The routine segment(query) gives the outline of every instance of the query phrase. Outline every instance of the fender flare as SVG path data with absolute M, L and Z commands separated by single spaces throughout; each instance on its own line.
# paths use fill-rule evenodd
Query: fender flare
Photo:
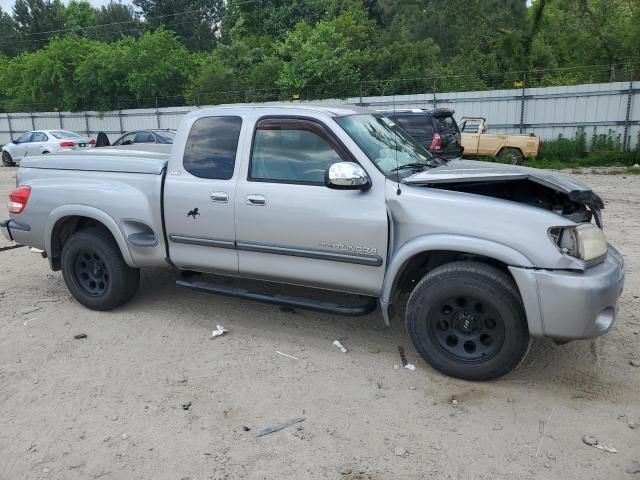
M 535 267 L 527 256 L 511 247 L 500 243 L 472 236 L 444 234 L 428 234 L 413 239 L 400 246 L 389 260 L 383 283 L 380 299 L 381 310 L 386 324 L 390 324 L 388 308 L 399 276 L 411 258 L 418 254 L 431 251 L 451 251 L 479 255 L 500 261 L 509 266 L 528 267 Z
M 72 204 L 56 207 L 49 215 L 45 232 L 45 251 L 51 252 L 52 238 L 53 230 L 58 221 L 64 217 L 77 216 L 90 218 L 99 222 L 105 226 L 110 232 L 117 243 L 126 264 L 133 268 L 138 268 L 133 259 L 130 252 L 124 236 L 117 223 L 112 217 L 105 212 L 97 208 L 85 205 Z M 51 264 L 52 259 L 50 254 L 49 259 Z

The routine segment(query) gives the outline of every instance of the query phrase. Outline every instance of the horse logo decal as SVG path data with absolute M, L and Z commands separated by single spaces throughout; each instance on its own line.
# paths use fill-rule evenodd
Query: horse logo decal
M 194 208 L 194 209 L 188 212 L 187 217 L 193 217 L 194 221 L 195 220 L 197 215 L 198 217 L 200 214 L 198 210 L 198 208 Z

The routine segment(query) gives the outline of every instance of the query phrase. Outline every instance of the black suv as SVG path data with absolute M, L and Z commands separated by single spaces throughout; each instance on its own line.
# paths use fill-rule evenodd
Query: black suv
M 422 109 L 383 111 L 384 115 L 393 120 L 421 145 L 433 154 L 447 158 L 456 158 L 462 156 L 463 148 L 461 144 L 460 133 L 457 123 L 453 117 L 454 111 L 449 109 L 438 108 L 430 110 Z

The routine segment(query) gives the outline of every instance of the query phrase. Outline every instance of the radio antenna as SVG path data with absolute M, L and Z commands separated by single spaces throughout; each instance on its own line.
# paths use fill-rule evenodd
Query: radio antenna
M 399 174 L 398 148 L 397 124 L 396 117 L 396 112 L 395 93 L 392 98 L 393 98 L 393 110 L 394 116 L 393 114 L 394 121 L 393 119 L 394 126 L 393 130 L 394 136 L 394 149 L 396 168 L 395 167 L 397 188 L 396 193 L 398 196 L 401 195 L 400 183 Z

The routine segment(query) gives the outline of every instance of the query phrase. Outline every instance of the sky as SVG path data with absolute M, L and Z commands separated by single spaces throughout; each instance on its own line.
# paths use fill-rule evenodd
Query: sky
M 15 2 L 15 0 L 0 0 L 0 6 L 2 10 L 8 13 L 12 13 L 12 9 Z M 109 3 L 109 0 L 88 0 L 94 7 L 99 7 Z M 126 0 L 121 0 L 121 3 L 130 4 L 133 2 Z M 69 1 L 63 0 L 65 4 Z

